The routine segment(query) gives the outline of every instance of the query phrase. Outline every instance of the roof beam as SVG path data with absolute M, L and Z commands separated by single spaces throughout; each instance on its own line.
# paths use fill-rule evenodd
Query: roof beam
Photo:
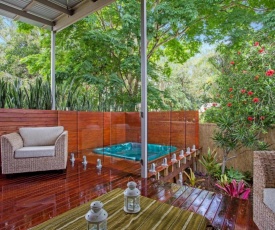
M 67 9 L 58 5 L 47 0 L 34 0 L 34 1 L 49 7 L 58 11 L 66 14 L 71 16 L 72 14 L 73 16 L 74 11 L 70 9 L 70 10 Z
M 66 15 L 62 15 L 57 21 L 56 19 L 56 24 L 53 28 L 54 31 L 59 31 L 74 23 L 92 13 L 99 10 L 105 6 L 110 4 L 116 0 L 104 0 L 93 2 L 96 0 L 86 0 L 88 1 L 83 1 L 80 6 L 76 8 L 73 15 L 69 17 Z
M 36 21 L 46 25 L 53 26 L 56 24 L 53 22 L 39 17 L 28 13 L 11 7 L 4 4 L 0 3 L 0 9 L 1 9 L 8 12 L 24 17 L 34 21 Z

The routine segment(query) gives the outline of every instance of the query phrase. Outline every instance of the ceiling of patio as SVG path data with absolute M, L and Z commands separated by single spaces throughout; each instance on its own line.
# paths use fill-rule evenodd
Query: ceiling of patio
M 0 15 L 40 27 L 55 31 L 59 31 L 76 22 L 86 16 L 94 12 L 115 1 L 116 0 L 0 0 Z

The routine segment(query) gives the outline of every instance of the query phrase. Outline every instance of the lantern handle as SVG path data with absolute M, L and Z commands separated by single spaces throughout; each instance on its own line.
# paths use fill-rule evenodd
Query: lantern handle
M 133 179 L 130 181 L 134 181 L 136 184 L 136 182 L 132 176 L 129 176 L 128 178 L 128 182 L 131 180 L 129 179 Z

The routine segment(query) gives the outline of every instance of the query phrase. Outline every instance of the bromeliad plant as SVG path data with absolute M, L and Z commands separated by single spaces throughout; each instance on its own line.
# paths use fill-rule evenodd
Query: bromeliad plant
M 250 188 L 246 188 L 245 182 L 241 180 L 242 181 L 237 182 L 235 179 L 230 182 L 226 181 L 226 176 L 222 178 L 219 184 L 217 182 L 216 186 L 224 191 L 229 195 L 233 197 L 235 197 L 243 199 L 248 199 L 250 192 Z
M 219 178 L 221 174 L 221 163 L 218 163 L 217 158 L 216 160 L 217 155 L 217 151 L 215 150 L 212 151 L 212 153 L 209 147 L 206 155 L 202 155 L 202 159 L 199 160 L 199 161 L 205 168 L 208 174 L 208 175 L 212 176 L 216 178 Z
M 197 179 L 194 173 L 191 168 L 189 168 L 190 174 L 186 173 L 188 172 L 183 171 L 183 173 L 187 176 L 189 180 L 189 184 L 188 185 L 192 187 L 200 187 L 196 185 L 206 179 Z

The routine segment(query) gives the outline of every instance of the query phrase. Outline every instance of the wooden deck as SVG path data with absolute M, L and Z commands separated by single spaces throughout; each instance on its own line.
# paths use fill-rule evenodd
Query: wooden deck
M 172 183 L 159 181 L 153 178 L 143 179 L 140 176 L 140 164 L 115 158 L 105 157 L 103 163 L 104 167 L 100 171 L 96 169 L 95 164 L 89 163 L 85 169 L 79 157 L 73 166 L 69 161 L 66 172 L 45 172 L 13 175 L 12 177 L 0 176 L 1 195 L 0 208 L 0 229 L 27 229 L 80 205 L 87 202 L 115 188 L 120 188 L 125 189 L 127 183 L 132 177 L 138 184 L 143 196 L 145 196 L 185 209 L 201 214 L 211 221 L 212 224 L 219 229 L 241 229 L 243 230 L 258 229 L 252 219 L 252 207 L 250 201 L 232 198 L 204 190 L 183 186 L 181 187 Z M 87 157 L 89 162 L 95 162 L 94 156 Z

